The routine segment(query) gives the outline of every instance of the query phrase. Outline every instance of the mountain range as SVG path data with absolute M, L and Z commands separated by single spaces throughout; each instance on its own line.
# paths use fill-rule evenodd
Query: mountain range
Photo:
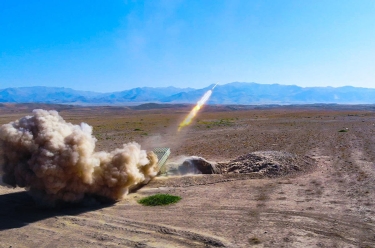
M 201 89 L 168 87 L 141 87 L 118 92 L 106 93 L 102 93 L 86 91 L 79 91 L 67 88 L 57 87 L 45 87 L 41 86 L 0 89 L 0 103 L 45 103 L 64 104 L 87 105 L 135 105 L 145 103 L 195 103 L 202 97 L 204 93 L 213 88 L 214 84 Z M 237 104 L 241 105 L 280 104 L 301 104 L 324 103 L 351 104 L 375 104 L 375 89 L 369 88 L 362 88 L 350 86 L 340 87 L 301 87 L 293 85 L 265 84 L 235 82 L 216 86 L 208 103 L 211 104 Z

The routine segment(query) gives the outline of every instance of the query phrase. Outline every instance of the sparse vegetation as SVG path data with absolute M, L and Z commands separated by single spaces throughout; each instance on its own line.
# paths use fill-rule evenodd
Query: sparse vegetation
M 254 245 L 259 244 L 262 242 L 258 239 L 260 238 L 254 237 L 248 239 L 249 244 Z
M 173 189 L 167 193 L 194 198 L 194 204 L 188 204 L 188 210 L 180 204 L 161 207 L 144 207 L 133 201 L 126 202 L 95 210 L 90 209 L 84 214 L 86 218 L 68 218 L 72 222 L 88 228 L 80 228 L 85 237 L 91 236 L 105 240 L 111 237 L 111 242 L 123 242 L 123 235 L 145 240 L 153 240 L 161 237 L 160 233 L 172 231 L 159 221 L 164 216 L 168 216 L 168 220 L 175 220 L 171 225 L 182 240 L 186 238 L 196 238 L 194 242 L 201 240 L 208 246 L 217 244 L 215 239 L 210 239 L 213 234 L 203 235 L 205 228 L 220 224 L 231 228 L 218 229 L 214 234 L 241 247 L 257 247 L 308 246 L 299 241 L 299 233 L 291 234 L 280 230 L 280 225 L 293 232 L 304 227 L 305 219 L 309 228 L 321 231 L 320 236 L 313 232 L 307 232 L 306 237 L 319 246 L 322 238 L 339 246 L 353 246 L 353 242 L 369 248 L 373 244 L 374 230 L 370 223 L 375 207 L 374 198 L 373 141 L 375 112 L 372 105 L 368 112 L 359 111 L 359 117 L 346 117 L 353 112 L 306 108 L 301 110 L 293 109 L 287 111 L 263 109 L 224 111 L 202 111 L 191 125 L 178 134 L 183 142 L 175 144 L 177 128 L 182 118 L 191 109 L 135 110 L 124 108 L 86 107 L 62 112 L 65 118 L 75 124 L 86 122 L 94 127 L 93 131 L 98 140 L 97 145 L 98 150 L 110 150 L 120 147 L 124 143 L 135 141 L 141 144 L 143 149 L 149 150 L 161 144 L 158 137 L 173 144 L 172 155 L 197 155 L 213 161 L 229 160 L 255 151 L 284 150 L 305 159 L 305 155 L 317 157 L 319 166 L 314 167 L 312 173 L 302 177 L 297 174 L 289 177 L 242 180 L 253 177 L 249 174 L 236 174 L 205 176 L 170 177 L 152 181 L 147 187 L 153 188 L 166 187 Z M 3 229 L 1 233 L 4 237 L 5 244 L 18 243 L 26 247 L 32 240 L 22 238 L 25 233 L 38 232 L 37 225 L 27 225 L 20 228 Z M 28 114 L 35 108 L 46 108 L 33 105 L 27 111 L 18 107 L 0 108 L 0 123 L 5 124 Z M 48 217 L 37 222 L 46 227 L 51 225 L 64 235 L 71 231 L 75 225 L 65 226 L 67 218 L 57 218 L 52 223 Z M 1 200 L 6 202 L 4 210 L 18 205 L 18 201 L 8 201 L 9 197 L 24 197 L 17 192 L 9 194 L 9 188 L 3 188 Z M 118 230 L 118 223 L 127 218 L 134 220 L 143 220 L 147 213 L 147 224 L 139 221 L 128 231 L 122 228 Z M 98 214 L 102 215 L 113 228 L 103 229 L 97 223 Z M 153 224 L 151 232 L 133 232 L 142 230 Z M 336 134 L 339 130 L 347 128 L 349 133 Z M 229 126 L 224 126 L 220 120 L 228 120 Z M 71 238 L 75 242 L 83 236 L 78 235 Z M 2 224 L 13 226 L 13 222 L 9 221 Z M 48 239 L 49 232 L 40 238 Z M 175 215 L 169 215 L 171 206 Z M 126 214 L 118 214 L 126 208 Z M 189 217 L 190 221 L 178 221 Z M 160 224 L 160 232 L 154 229 Z M 272 181 L 275 185 L 271 187 L 268 183 Z M 30 218 L 25 214 L 26 222 Z M 276 224 L 271 226 L 269 220 Z M 24 216 L 13 216 L 18 219 Z M 36 212 L 31 208 L 31 214 Z M 9 219 L 13 218 L 11 211 Z M 340 221 L 342 215 L 346 218 Z
M 348 132 L 348 130 L 346 129 L 342 129 L 337 132 Z
M 176 203 L 181 200 L 181 197 L 167 194 L 157 194 L 147 197 L 145 197 L 139 200 L 138 203 L 139 203 L 146 206 L 152 206 L 167 205 L 171 204 Z
M 198 120 L 197 123 L 203 125 L 204 125 L 208 128 L 219 126 L 232 126 L 234 123 L 234 118 L 222 118 L 224 119 L 210 121 L 206 121 Z
M 260 193 L 260 194 L 256 196 L 255 200 L 258 201 L 264 201 L 268 199 L 269 197 L 263 192 Z

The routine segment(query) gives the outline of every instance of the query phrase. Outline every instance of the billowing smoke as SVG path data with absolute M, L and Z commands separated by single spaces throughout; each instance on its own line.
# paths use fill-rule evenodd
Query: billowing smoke
M 155 154 L 141 149 L 140 145 L 136 143 L 124 144 L 122 148 L 118 148 L 111 152 L 95 152 L 96 139 L 92 135 L 92 127 L 85 123 L 74 125 L 65 121 L 56 111 L 39 110 L 33 110 L 33 115 L 24 117 L 19 120 L 0 126 L 0 166 L 3 183 L 15 187 L 24 187 L 29 190 L 33 197 L 46 203 L 53 204 L 60 201 L 65 202 L 76 202 L 82 200 L 87 195 L 94 195 L 116 200 L 120 199 L 133 188 L 146 183 L 158 174 L 157 158 Z

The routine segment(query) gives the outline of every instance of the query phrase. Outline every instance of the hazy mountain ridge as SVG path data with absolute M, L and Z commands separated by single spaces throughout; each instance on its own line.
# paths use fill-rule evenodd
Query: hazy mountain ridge
M 34 87 L 10 88 L 0 90 L 0 102 L 19 103 L 54 103 L 96 105 L 126 105 L 138 103 L 156 102 L 157 103 L 196 103 L 207 90 L 211 89 L 215 85 L 211 85 L 201 89 L 166 87 L 161 88 L 145 87 L 140 87 L 118 92 L 106 93 L 102 93 L 86 91 L 79 91 L 67 88 L 38 86 Z M 265 84 L 235 82 L 222 85 L 218 85 L 214 90 L 209 102 L 211 104 L 289 104 L 324 103 L 359 104 L 370 104 L 375 103 L 375 89 L 348 86 L 335 88 L 333 87 L 307 87 L 305 88 L 293 85 Z

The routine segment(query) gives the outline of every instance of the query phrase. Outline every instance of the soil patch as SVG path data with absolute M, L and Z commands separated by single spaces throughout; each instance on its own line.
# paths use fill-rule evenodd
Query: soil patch
M 308 156 L 300 156 L 282 151 L 258 151 L 243 155 L 238 157 L 228 162 L 221 162 L 217 163 L 211 162 L 201 157 L 193 156 L 186 159 L 178 168 L 179 175 L 194 174 L 256 174 L 260 177 L 276 177 L 289 175 L 310 170 L 317 163 L 314 159 Z
M 300 156 L 286 152 L 280 151 L 259 151 L 240 156 L 237 158 L 226 163 L 220 163 L 213 165 L 219 173 L 223 174 L 240 173 L 257 173 L 269 177 L 274 177 L 287 175 L 291 174 L 295 174 L 296 172 L 305 171 L 311 168 L 315 165 L 315 160 L 308 156 Z

